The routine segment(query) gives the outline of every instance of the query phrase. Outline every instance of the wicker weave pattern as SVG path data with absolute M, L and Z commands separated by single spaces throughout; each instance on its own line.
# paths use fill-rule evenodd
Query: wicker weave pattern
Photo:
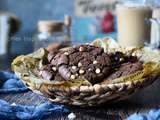
M 156 79 L 154 78 L 150 79 L 147 79 L 140 81 L 139 80 L 135 81 L 130 81 L 125 83 L 111 84 L 105 84 L 99 85 L 101 84 L 96 84 L 92 86 L 86 86 L 74 87 L 62 89 L 58 88 L 58 89 L 53 87 L 52 84 L 45 83 L 41 83 L 43 84 L 37 86 L 37 85 L 30 84 L 30 80 L 23 80 L 26 82 L 24 82 L 28 87 L 28 85 L 30 86 L 29 88 L 35 92 L 39 94 L 45 95 L 47 97 L 52 101 L 54 102 L 66 104 L 71 105 L 79 106 L 83 107 L 88 106 L 96 106 L 100 105 L 104 103 L 111 103 L 116 102 L 120 100 L 125 99 L 138 90 L 141 89 L 150 84 Z

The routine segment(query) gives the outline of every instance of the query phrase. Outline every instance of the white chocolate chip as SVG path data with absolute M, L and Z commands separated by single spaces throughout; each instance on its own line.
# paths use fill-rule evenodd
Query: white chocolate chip
M 78 76 L 78 74 L 75 75 Z
M 83 64 L 79 62 L 78 65 L 78 67 L 81 67 L 82 65 Z
M 75 75 L 70 75 L 72 76 L 69 78 L 74 79 L 77 77 Z
M 120 57 L 120 61 L 123 61 L 125 59 L 121 58 Z
M 79 71 L 80 74 L 83 74 L 85 71 L 81 69 Z
M 74 71 L 77 67 L 76 66 L 72 66 L 72 68 Z
M 94 62 L 93 60 L 93 64 L 97 64 L 97 63 L 96 59 Z
M 95 72 L 96 72 L 98 75 L 101 71 L 98 67 Z
M 81 47 L 79 47 L 79 51 L 81 52 L 85 50 L 84 49 L 81 45 Z
M 57 71 L 57 68 L 56 67 L 52 67 L 53 72 L 54 71 Z
M 132 53 L 132 56 L 136 56 L 136 53 Z
M 68 52 L 64 52 L 65 55 L 69 55 L 69 53 Z

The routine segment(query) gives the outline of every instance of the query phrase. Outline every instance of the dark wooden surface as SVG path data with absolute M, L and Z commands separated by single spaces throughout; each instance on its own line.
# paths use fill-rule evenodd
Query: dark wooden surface
M 109 105 L 108 104 L 98 107 L 85 108 L 73 107 L 69 106 L 70 110 L 76 114 L 76 120 L 120 120 L 124 119 L 134 112 L 144 112 L 150 109 L 151 108 L 159 107 L 160 103 L 160 80 L 158 80 L 155 82 L 150 86 L 140 91 L 132 96 L 128 99 L 124 101 L 121 101 L 115 104 Z M 16 94 L 0 94 L 0 99 L 4 99 L 11 103 L 15 103 L 31 105 L 37 105 L 47 100 L 45 97 L 38 95 L 30 91 L 29 92 Z M 10 70 L 10 63 L 12 59 L 12 57 L 10 57 L 4 56 L 0 58 L 0 69 L 3 70 Z M 56 120 L 54 119 L 61 120 L 68 120 L 67 115 L 63 114 L 53 114 L 50 116 L 48 116 L 47 120 Z

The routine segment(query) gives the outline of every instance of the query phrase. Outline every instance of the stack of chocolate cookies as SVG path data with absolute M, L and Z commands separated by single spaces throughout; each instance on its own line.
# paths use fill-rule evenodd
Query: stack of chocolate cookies
M 101 82 L 105 79 L 111 80 L 119 77 L 131 74 L 139 70 L 143 69 L 142 63 L 138 61 L 139 60 L 135 57 L 131 56 L 127 56 L 120 52 L 110 53 L 105 53 L 103 49 L 104 48 L 88 45 L 78 45 L 80 46 L 73 47 L 67 50 L 60 51 L 53 51 L 48 54 L 48 64 L 44 65 L 40 70 L 40 74 L 44 79 L 49 80 L 54 80 L 58 81 L 69 80 L 74 79 L 74 80 L 78 79 L 83 78 L 87 80 L 93 84 L 100 82 Z

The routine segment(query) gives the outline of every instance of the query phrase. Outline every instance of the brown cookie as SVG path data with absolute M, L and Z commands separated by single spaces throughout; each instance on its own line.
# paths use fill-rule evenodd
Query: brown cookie
M 66 80 L 78 78 L 83 77 L 93 83 L 94 83 L 103 79 L 107 74 L 108 76 L 111 70 L 111 61 L 109 57 L 110 56 L 105 53 L 104 53 L 103 49 L 99 47 L 95 47 L 90 45 L 81 45 L 72 48 L 66 51 L 60 52 L 52 58 L 51 62 L 51 64 L 58 67 L 58 71 L 61 76 Z
M 111 80 L 119 77 L 128 75 L 133 73 L 144 68 L 141 62 L 138 62 L 138 60 L 136 57 L 124 55 L 122 52 L 117 52 L 108 54 L 104 52 L 102 48 L 89 45 L 79 45 L 66 50 L 55 52 L 51 52 L 48 54 L 48 58 L 49 64 L 44 66 L 41 70 L 41 75 L 44 79 L 51 80 L 55 79 L 56 80 L 67 80 L 80 78 L 84 78 L 94 84 L 95 83 L 100 82 L 107 78 L 109 80 Z
M 137 62 L 133 63 L 130 62 L 126 63 L 125 63 L 121 65 L 118 69 L 119 70 L 117 70 L 108 77 L 106 78 L 109 80 L 110 80 L 124 76 L 126 76 L 134 73 L 139 70 L 142 70 L 143 68 L 143 64 L 141 62 Z

